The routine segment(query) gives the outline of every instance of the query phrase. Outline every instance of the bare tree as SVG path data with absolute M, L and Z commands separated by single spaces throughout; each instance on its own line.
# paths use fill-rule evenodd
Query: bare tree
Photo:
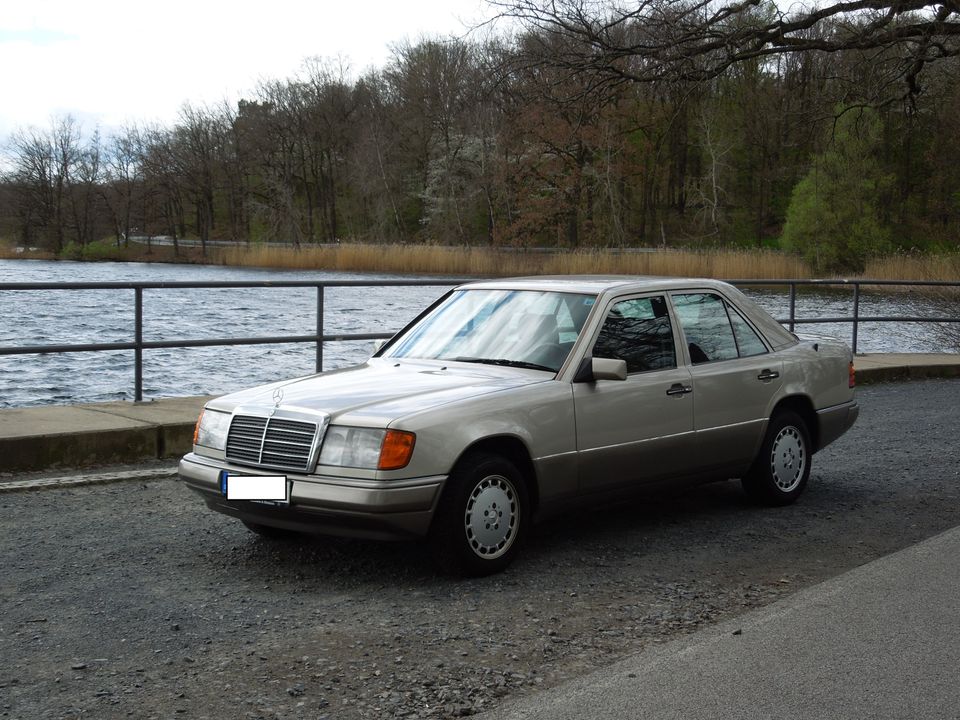
M 635 0 L 487 0 L 500 10 L 500 17 L 518 21 L 534 35 L 520 61 L 555 65 L 577 74 L 588 72 L 596 82 L 609 83 L 672 80 L 698 81 L 717 77 L 739 62 L 794 53 L 856 51 L 876 64 L 881 52 L 886 75 L 903 80 L 901 95 L 915 95 L 921 91 L 919 79 L 926 65 L 960 54 L 960 2 L 956 0 L 845 0 L 824 4 L 808 1 L 779 5 L 773 0 Z M 556 37 L 570 39 L 562 53 L 556 53 Z
M 173 131 L 159 127 L 145 128 L 140 135 L 139 155 L 144 177 L 144 189 L 141 195 L 141 215 L 148 240 L 148 253 L 151 248 L 150 239 L 157 228 L 172 236 L 175 254 L 179 253 L 178 238 L 185 236 L 186 228 L 184 204 L 185 184 L 180 174 L 177 150 Z
M 14 169 L 13 176 L 18 187 L 24 239 L 29 242 L 38 235 L 51 242 L 54 250 L 59 253 L 71 238 L 83 244 L 88 238 L 82 234 L 70 237 L 70 230 L 78 231 L 77 216 L 71 195 L 76 174 L 84 158 L 81 146 L 81 129 L 79 123 L 70 115 L 54 118 L 50 129 L 45 132 L 32 128 L 15 132 L 11 140 Z
M 102 146 L 99 128 L 80 149 L 77 155 L 69 195 L 73 232 L 80 246 L 83 247 L 98 238 L 98 226 L 101 226 L 98 204 L 102 196 L 100 189 L 103 179 Z
M 118 246 L 121 242 L 128 247 L 134 209 L 137 202 L 136 192 L 142 192 L 143 180 L 143 167 L 142 158 L 143 138 L 140 130 L 134 125 L 122 129 L 109 139 L 105 156 L 105 181 L 102 186 L 103 195 L 112 217 L 115 236 Z
M 475 172 L 483 148 L 476 131 L 476 114 L 480 106 L 483 83 L 478 70 L 475 49 L 460 40 L 422 40 L 416 44 L 406 43 L 394 48 L 394 58 L 385 75 L 393 94 L 400 102 L 398 116 L 400 133 L 412 168 L 422 206 L 420 221 L 431 240 L 467 242 L 468 204 L 472 196 L 479 193 Z
M 179 122 L 173 132 L 173 150 L 179 176 L 193 204 L 195 215 L 195 226 L 201 242 L 203 256 L 207 254 L 207 245 L 215 224 L 215 208 L 214 203 L 218 178 L 218 159 L 223 138 L 226 134 L 221 125 L 221 119 L 216 112 L 208 108 L 197 108 L 185 103 L 181 108 Z
M 297 85 L 287 82 L 274 81 L 261 84 L 257 91 L 258 101 L 240 103 L 237 122 L 250 139 L 249 152 L 259 170 L 256 181 L 251 188 L 251 210 L 262 230 L 265 238 L 288 241 L 297 246 L 306 238 L 306 221 L 297 199 L 304 191 L 302 139 L 296 123 Z
M 303 114 L 303 129 L 309 182 L 307 188 L 312 197 L 308 203 L 312 213 L 316 213 L 319 221 L 319 239 L 328 242 L 335 242 L 340 234 L 340 198 L 343 192 L 341 185 L 346 159 L 351 151 L 355 133 L 354 122 L 357 111 L 357 98 L 348 79 L 349 68 L 343 60 L 311 58 L 305 62 L 300 86 Z M 315 233 L 312 221 L 311 236 Z
M 399 133 L 395 111 L 397 103 L 382 73 L 371 72 L 359 80 L 355 89 L 358 112 L 367 131 L 358 137 L 349 166 L 350 177 L 360 196 L 362 225 L 366 233 L 377 241 L 405 238 L 405 225 L 402 212 L 404 176 L 402 159 L 404 147 L 397 139 Z
M 220 164 L 222 169 L 223 191 L 226 196 L 227 213 L 231 239 L 249 242 L 251 230 L 251 197 L 250 180 L 252 173 L 252 144 L 247 125 L 240 121 L 240 107 L 234 107 L 224 100 L 217 108 L 220 119 L 219 126 L 223 134 L 220 150 Z
M 53 202 L 54 224 L 56 235 L 56 247 L 59 252 L 64 247 L 67 235 L 68 192 L 73 179 L 73 175 L 80 158 L 80 148 L 81 130 L 78 122 L 70 115 L 55 119 L 51 135 L 53 151 Z
M 13 168 L 9 175 L 14 191 L 12 195 L 16 203 L 16 214 L 19 220 L 21 238 L 28 245 L 46 240 L 54 223 L 54 157 L 53 146 L 48 135 L 34 128 L 17 130 L 10 139 L 10 152 Z M 54 247 L 58 252 L 62 247 L 62 243 Z

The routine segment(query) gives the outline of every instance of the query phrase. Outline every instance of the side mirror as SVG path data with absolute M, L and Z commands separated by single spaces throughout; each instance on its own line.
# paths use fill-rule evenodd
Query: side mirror
M 383 347 L 387 343 L 387 339 L 382 338 L 374 341 L 372 355 L 376 355 Z
M 572 382 L 579 383 L 594 382 L 598 380 L 626 380 L 627 374 L 626 362 L 620 359 L 596 358 L 587 356 L 582 359 Z

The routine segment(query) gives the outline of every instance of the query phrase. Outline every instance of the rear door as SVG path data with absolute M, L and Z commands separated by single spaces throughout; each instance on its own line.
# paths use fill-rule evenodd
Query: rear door
M 676 331 L 671 320 L 666 299 L 663 295 L 649 295 L 612 301 L 590 353 L 594 357 L 626 360 L 628 375 L 626 381 L 608 380 L 573 384 L 581 492 L 595 492 L 654 480 L 682 473 L 688 466 L 694 439 L 690 372 L 678 360 Z
M 759 334 L 732 305 L 716 292 L 674 292 L 671 297 L 675 312 L 683 333 L 685 348 L 689 359 L 694 401 L 694 425 L 697 435 L 696 452 L 699 469 L 742 468 L 752 461 L 775 398 L 782 384 L 782 363 L 770 350 Z

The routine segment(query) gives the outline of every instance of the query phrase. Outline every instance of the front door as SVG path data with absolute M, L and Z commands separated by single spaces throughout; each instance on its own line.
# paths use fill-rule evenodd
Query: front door
M 606 380 L 574 384 L 574 396 L 578 450 L 580 492 L 591 493 L 646 482 L 681 474 L 687 469 L 694 440 L 693 402 L 690 372 L 687 368 L 678 366 L 675 335 L 665 298 L 661 296 L 647 296 L 616 301 L 611 306 L 591 351 L 593 357 L 626 360 L 628 375 L 626 381 Z

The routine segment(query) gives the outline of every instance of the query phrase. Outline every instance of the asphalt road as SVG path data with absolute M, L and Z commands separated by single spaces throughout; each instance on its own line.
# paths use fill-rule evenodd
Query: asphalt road
M 960 524 L 960 474 L 956 437 L 960 380 L 871 386 L 860 391 L 861 417 L 852 432 L 816 456 L 808 491 L 796 506 L 770 510 L 746 505 L 735 481 L 645 498 L 613 508 L 576 512 L 538 527 L 519 562 L 501 576 L 468 582 L 436 575 L 422 546 L 325 539 L 300 545 L 269 542 L 250 535 L 237 521 L 207 512 L 198 499 L 173 480 L 0 494 L 0 718 L 138 717 L 362 718 L 453 717 L 481 712 L 715 623 L 729 619 Z
M 813 719 L 874 720 L 881 718 L 947 720 L 960 719 L 960 624 L 956 622 L 960 609 L 955 580 L 960 576 L 960 526 L 791 595 L 775 603 L 629 657 L 570 682 L 505 703 L 482 717 L 486 720 L 717 720 L 809 720 Z

